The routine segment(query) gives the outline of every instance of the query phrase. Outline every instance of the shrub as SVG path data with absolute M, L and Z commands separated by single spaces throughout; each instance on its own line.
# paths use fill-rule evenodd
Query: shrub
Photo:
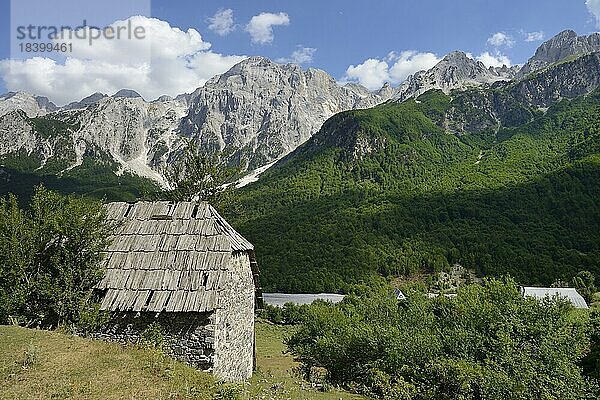
M 144 347 L 159 350 L 163 350 L 165 344 L 165 340 L 162 329 L 161 325 L 157 322 L 153 322 L 143 331 L 140 337 L 140 345 Z
M 220 388 L 215 396 L 214 395 L 214 400 L 242 400 L 242 390 L 240 386 L 236 385 L 225 385 Z
M 78 320 L 74 327 L 75 333 L 86 336 L 92 333 L 97 332 L 105 325 L 109 322 L 111 317 L 110 312 L 100 310 L 100 304 L 92 302 L 89 299 L 82 304 Z
M 30 343 L 25 351 L 24 350 L 23 359 L 21 365 L 23 369 L 27 369 L 31 367 L 37 362 L 38 358 L 39 350 L 37 346 L 36 346 L 32 343 Z
M 16 197 L 12 196 L 0 200 L 0 323 L 6 323 L 10 317 L 30 325 L 53 327 L 61 325 L 72 325 L 78 322 L 91 291 L 103 276 L 101 265 L 102 251 L 106 248 L 114 226 L 106 220 L 106 210 L 100 202 L 74 196 L 63 196 L 38 186 L 27 210 L 19 209 Z
M 459 289 L 457 297 L 452 299 L 442 297 L 428 299 L 422 293 L 406 290 L 407 300 L 399 302 L 389 295 L 389 289 L 376 288 L 371 293 L 347 296 L 340 304 L 332 306 L 315 305 L 307 310 L 302 322 L 286 344 L 301 363 L 301 368 L 307 377 L 316 369 L 323 368 L 330 383 L 382 398 L 419 399 L 524 398 L 585 399 L 588 393 L 598 394 L 598 381 L 593 372 L 597 366 L 597 358 L 587 359 L 587 369 L 583 371 L 579 365 L 597 350 L 597 318 L 573 309 L 566 301 L 555 299 L 539 301 L 521 296 L 512 280 L 487 279 L 483 286 L 467 285 Z
M 281 307 L 265 304 L 262 309 L 258 310 L 257 315 L 259 317 L 267 320 L 275 324 L 284 325 L 296 325 L 302 322 L 307 311 L 311 305 L 297 305 L 290 302 Z

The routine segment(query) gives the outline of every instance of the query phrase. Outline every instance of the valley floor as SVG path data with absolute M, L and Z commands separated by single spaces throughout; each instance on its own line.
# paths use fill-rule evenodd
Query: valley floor
M 244 384 L 225 386 L 217 384 L 210 375 L 202 373 L 162 355 L 157 351 L 122 346 L 70 336 L 62 333 L 28 329 L 11 326 L 0 326 L 0 399 L 237 399 L 305 399 L 309 400 L 358 399 L 362 397 L 336 391 L 319 392 L 294 374 L 295 364 L 291 356 L 283 353 L 285 346 L 282 341 L 290 329 L 258 321 L 256 325 L 257 353 L 258 369 L 251 381 Z

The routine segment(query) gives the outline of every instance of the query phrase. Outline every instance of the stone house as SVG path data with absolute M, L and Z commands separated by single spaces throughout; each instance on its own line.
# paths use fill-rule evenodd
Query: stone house
M 230 226 L 207 202 L 149 202 L 127 203 L 119 202 L 107 204 L 108 218 L 118 224 L 105 258 L 106 274 L 95 290 L 101 299 L 101 309 L 111 311 L 111 321 L 94 336 L 102 339 L 124 343 L 138 341 L 150 326 L 157 323 L 164 338 L 165 348 L 169 354 L 200 369 L 213 372 L 217 377 L 227 381 L 239 381 L 251 377 L 254 364 L 254 309 L 261 297 L 258 282 L 258 270 L 253 246 Z

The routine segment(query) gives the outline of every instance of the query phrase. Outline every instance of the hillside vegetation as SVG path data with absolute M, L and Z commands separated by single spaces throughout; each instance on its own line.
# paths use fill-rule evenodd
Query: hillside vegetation
M 211 399 L 213 394 L 217 392 L 216 384 L 210 375 L 199 373 L 192 368 L 163 357 L 149 349 L 127 348 L 112 344 L 89 340 L 53 332 L 34 330 L 11 326 L 0 326 L 0 398 L 5 399 L 147 399 L 189 398 Z
M 512 275 L 522 283 L 547 285 L 559 279 L 569 280 L 581 270 L 600 272 L 600 91 L 572 100 L 561 100 L 545 112 L 513 102 L 508 94 L 499 90 L 470 90 L 448 96 L 436 90 L 404 103 L 387 103 L 372 109 L 345 112 L 332 117 L 313 138 L 262 176 L 260 181 L 241 190 L 239 204 L 228 213 L 234 224 L 256 247 L 265 289 L 270 291 L 333 292 L 347 289 L 347 284 L 372 280 L 379 276 L 409 274 L 420 271 L 439 271 L 457 262 L 484 275 Z

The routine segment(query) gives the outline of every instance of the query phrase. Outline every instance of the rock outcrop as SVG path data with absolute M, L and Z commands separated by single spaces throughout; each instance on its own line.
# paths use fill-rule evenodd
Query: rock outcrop
M 0 96 L 0 116 L 1 116 L 15 110 L 21 110 L 25 112 L 27 116 L 32 118 L 41 115 L 57 110 L 59 108 L 47 98 L 39 96 L 35 96 L 31 94 L 23 92 L 10 92 Z
M 98 102 L 107 96 L 102 93 L 97 92 L 77 102 L 73 102 L 61 108 L 63 110 L 83 109 L 94 104 Z
M 518 73 L 517 77 L 521 78 L 533 72 L 538 71 L 551 65 L 552 64 L 573 56 L 600 51 L 600 33 L 595 33 L 588 36 L 578 36 L 577 33 L 571 30 L 567 30 L 560 33 L 540 46 L 533 57 L 526 63 Z
M 509 80 L 513 78 L 515 74 L 515 68 L 504 67 L 500 68 L 487 68 L 484 64 L 469 57 L 466 53 L 459 51 L 455 51 L 447 55 L 436 65 L 428 71 L 420 71 L 408 77 L 406 81 L 397 88 L 394 97 L 396 100 L 403 101 L 411 97 L 415 97 L 431 89 L 440 89 L 448 94 L 451 90 L 474 86 L 479 86 L 493 83 L 502 80 Z
M 164 166 L 173 148 L 177 145 L 179 138 L 177 131 L 180 121 L 187 112 L 188 104 L 185 98 L 149 103 L 140 98 L 122 97 L 103 97 L 84 108 L 70 105 L 74 109 L 66 108 L 57 112 L 43 114 L 41 123 L 37 124 L 30 117 L 40 113 L 35 109 L 28 114 L 20 110 L 13 110 L 0 117 L 0 156 L 24 154 L 38 161 L 41 168 L 52 156 L 69 154 L 70 165 L 64 165 L 64 169 L 70 169 L 82 165 L 85 157 L 116 165 L 115 173 L 126 171 L 161 182 L 163 181 L 160 171 Z M 60 144 L 60 149 L 53 148 Z
M 252 170 L 267 164 L 292 151 L 318 131 L 325 120 L 336 113 L 350 109 L 371 107 L 391 98 L 392 91 L 384 88 L 378 93 L 371 93 L 362 86 L 354 85 L 340 86 L 333 78 L 323 71 L 316 69 L 303 70 L 299 66 L 291 64 L 281 65 L 261 57 L 252 57 L 238 64 L 226 73 L 210 80 L 194 93 L 189 113 L 181 122 L 181 134 L 198 139 L 203 146 L 232 153 L 231 158 L 237 164 Z
M 529 104 L 536 107 L 545 108 L 564 98 L 573 98 L 590 93 L 600 87 L 600 51 L 580 56 L 569 62 L 558 64 L 540 73 L 528 76 L 512 84 L 510 93 L 524 104 Z

